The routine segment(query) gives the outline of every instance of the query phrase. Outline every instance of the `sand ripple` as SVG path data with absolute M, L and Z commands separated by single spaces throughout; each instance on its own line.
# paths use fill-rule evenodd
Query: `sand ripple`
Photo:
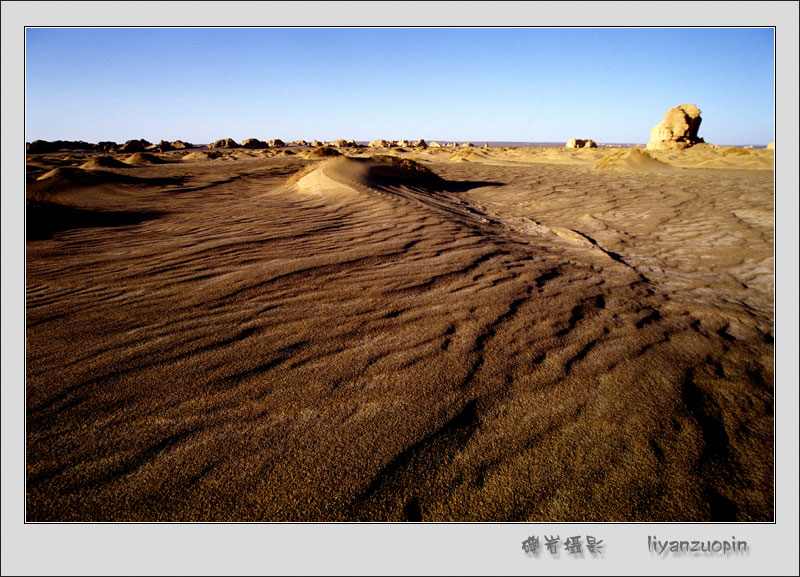
M 194 162 L 140 165 L 119 170 L 137 180 L 83 180 L 62 194 L 45 180 L 29 186 L 57 205 L 77 210 L 135 212 L 141 219 L 48 227 L 27 245 L 27 520 L 242 520 L 715 521 L 772 519 L 773 319 L 772 171 L 680 170 L 668 173 L 604 171 L 593 168 L 598 158 L 546 164 L 521 152 L 487 150 L 451 163 L 448 153 L 420 151 L 406 160 L 240 156 L 235 163 L 194 157 Z

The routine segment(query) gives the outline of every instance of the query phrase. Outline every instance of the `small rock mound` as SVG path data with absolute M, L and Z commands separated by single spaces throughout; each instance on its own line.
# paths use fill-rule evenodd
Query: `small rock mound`
M 481 148 L 473 147 L 471 148 L 464 148 L 453 153 L 448 159 L 453 162 L 473 161 L 488 158 L 489 156 L 485 149 Z
M 418 162 L 410 159 L 387 155 L 379 155 L 360 159 L 353 159 L 352 161 L 366 164 L 369 168 L 368 172 L 373 177 L 378 177 L 378 180 L 387 179 L 398 179 L 404 182 L 424 182 L 440 184 L 444 182 L 441 178 L 432 171 Z
M 52 201 L 51 193 L 78 188 L 84 188 L 117 183 L 132 182 L 137 179 L 118 173 L 99 170 L 86 170 L 74 167 L 59 167 L 43 174 L 30 183 L 31 187 L 26 192 L 29 198 L 37 198 L 41 201 L 45 196 Z
M 613 152 L 604 158 L 595 163 L 595 168 L 605 170 L 612 170 L 624 172 L 671 172 L 680 169 L 660 161 L 654 158 L 645 151 L 637 148 L 626 151 L 621 150 Z
M 137 152 L 126 158 L 123 162 L 129 165 L 158 164 L 167 162 L 154 154 L 143 152 Z
M 566 148 L 597 148 L 597 144 L 594 140 L 588 139 L 577 139 L 573 138 L 566 142 Z
M 751 152 L 747 149 L 734 146 L 728 146 L 721 149 L 720 152 L 722 156 L 750 156 Z
M 296 186 L 298 190 L 312 192 L 331 191 L 343 187 L 350 190 L 365 189 L 373 189 L 384 190 L 393 188 L 408 187 L 436 190 L 442 190 L 446 181 L 424 166 L 412 160 L 389 155 L 379 155 L 365 158 L 354 158 L 342 157 L 330 159 L 318 165 L 309 167 L 289 178 L 288 184 Z
M 208 160 L 217 158 L 221 156 L 221 153 L 216 151 L 205 151 L 197 150 L 199 151 L 194 151 L 187 154 L 182 157 L 181 160 L 189 161 L 196 160 Z
M 341 156 L 341 153 L 337 150 L 331 147 L 325 146 L 321 146 L 309 151 L 306 155 L 307 158 L 321 158 L 335 156 Z
M 212 149 L 217 148 L 240 148 L 240 146 L 235 140 L 228 138 L 224 138 L 226 139 L 221 139 L 214 142 L 208 145 L 207 147 Z
M 109 168 L 129 168 L 130 165 L 108 156 L 100 156 L 91 159 L 79 166 L 79 168 L 86 170 L 95 170 Z
M 94 182 L 94 177 L 89 173 L 81 169 L 73 167 L 58 167 L 38 177 L 36 181 L 55 180 L 60 180 L 79 183 L 87 183 Z
M 330 146 L 338 148 L 352 148 L 356 147 L 355 141 L 351 139 L 338 139 L 331 142 Z

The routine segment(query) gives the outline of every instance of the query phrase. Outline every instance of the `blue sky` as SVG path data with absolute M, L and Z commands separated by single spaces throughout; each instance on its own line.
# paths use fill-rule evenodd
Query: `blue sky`
M 716 144 L 764 144 L 774 139 L 774 36 L 771 28 L 635 28 L 233 28 L 135 28 L 30 28 L 26 30 L 26 140 L 174 140 L 204 143 L 220 138 L 355 139 L 396 138 L 488 141 L 563 141 L 575 137 L 607 142 L 647 142 L 651 129 L 671 106 L 694 102 L 702 111 L 701 137 Z

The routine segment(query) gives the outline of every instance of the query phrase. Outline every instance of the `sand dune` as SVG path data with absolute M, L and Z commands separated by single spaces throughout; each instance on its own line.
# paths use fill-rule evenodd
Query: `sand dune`
M 452 162 L 453 150 L 392 151 L 389 157 L 354 149 L 345 156 L 243 156 L 233 163 L 195 157 L 188 162 L 126 168 L 138 181 L 84 184 L 69 173 L 30 184 L 71 195 L 78 208 L 137 213 L 137 220 L 86 224 L 78 219 L 27 242 L 27 518 L 31 521 L 171 520 L 308 521 L 353 520 L 492 521 L 768 521 L 773 519 L 773 176 L 764 151 L 728 155 L 710 150 L 678 153 L 606 150 L 464 149 L 463 162 Z M 737 168 L 697 168 L 705 163 L 733 162 Z M 596 168 L 605 159 L 621 171 Z
M 646 151 L 639 149 L 630 149 L 626 151 L 619 151 L 606 156 L 595 164 L 596 168 L 608 170 L 652 172 L 672 172 L 677 168 L 654 158 Z
M 167 161 L 155 154 L 141 152 L 137 152 L 132 154 L 123 161 L 126 164 L 130 165 L 153 164 L 160 164 Z
M 468 161 L 481 159 L 485 159 L 490 157 L 488 153 L 480 149 L 472 148 L 468 148 L 466 149 L 458 150 L 450 156 L 450 160 L 455 162 L 460 161 Z
M 69 167 L 58 167 L 49 171 L 36 179 L 40 181 L 50 180 L 68 182 L 84 182 L 88 183 L 99 182 L 100 180 L 98 176 L 84 171 L 85 170 Z
M 54 197 L 63 196 L 71 191 L 95 188 L 117 182 L 135 182 L 139 179 L 132 175 L 97 169 L 87 170 L 82 168 L 66 166 L 60 166 L 44 173 L 36 178 L 36 183 L 29 183 L 28 192 L 28 198 L 45 196 Z
M 221 157 L 221 153 L 217 151 L 194 151 L 182 156 L 182 160 L 207 160 Z
M 322 158 L 334 156 L 339 156 L 342 154 L 334 148 L 325 146 L 321 146 L 306 152 L 306 158 Z
M 100 156 L 98 157 L 94 157 L 79 166 L 80 168 L 86 170 L 95 170 L 109 168 L 128 168 L 133 163 L 126 163 L 109 156 Z
M 349 187 L 358 187 L 384 189 L 389 187 L 408 186 L 423 187 L 432 191 L 443 186 L 444 181 L 427 168 L 415 161 L 388 155 L 377 155 L 365 158 L 355 158 L 339 157 L 328 160 L 318 166 L 311 166 L 311 171 L 307 174 L 299 173 L 289 180 L 291 184 L 296 181 L 299 190 L 316 192 L 313 182 L 318 182 L 327 179 Z

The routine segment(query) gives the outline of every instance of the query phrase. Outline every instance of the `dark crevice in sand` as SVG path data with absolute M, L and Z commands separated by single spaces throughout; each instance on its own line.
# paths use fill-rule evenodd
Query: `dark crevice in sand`
M 728 456 L 730 440 L 724 425 L 715 415 L 719 413 L 718 406 L 704 394 L 694 381 L 693 372 L 689 370 L 684 380 L 682 390 L 682 395 L 685 405 L 697 421 L 702 433 L 704 443 L 703 454 L 705 459 L 722 458 Z
M 661 317 L 659 310 L 652 310 L 644 317 L 640 320 L 636 322 L 636 328 L 640 329 L 646 326 L 658 321 Z
M 708 488 L 705 493 L 705 499 L 709 506 L 710 510 L 710 522 L 735 522 L 739 521 L 738 507 L 733 502 L 723 496 L 716 490 L 712 488 Z
M 435 473 L 436 469 L 444 466 L 466 443 L 480 423 L 476 411 L 476 400 L 471 400 L 465 404 L 457 414 L 433 432 L 401 452 L 379 470 L 365 490 L 353 501 L 352 508 L 357 517 L 362 516 L 358 513 L 373 500 L 390 498 L 394 497 L 393 491 L 402 488 L 400 477 L 415 476 L 415 469 L 422 466 L 428 469 L 423 473 L 426 477 Z M 368 509 L 362 513 L 369 514 Z M 416 508 L 421 511 L 421 505 Z
M 597 341 L 590 341 L 577 353 L 573 357 L 568 360 L 564 366 L 564 374 L 567 375 L 571 372 L 574 364 L 579 361 L 583 360 L 594 347 L 597 343 Z
M 421 506 L 418 499 L 416 497 L 412 497 L 412 498 L 408 500 L 403 508 L 403 515 L 405 516 L 405 520 L 411 522 L 419 522 L 423 521 Z
M 539 288 L 543 287 L 547 281 L 551 280 L 558 277 L 560 275 L 560 271 L 556 269 L 551 269 L 540 275 L 535 279 L 535 287 Z
M 601 294 L 584 300 L 581 304 L 574 306 L 571 311 L 567 326 L 555 333 L 557 337 L 563 337 L 572 332 L 580 321 L 597 309 L 604 308 L 605 302 Z M 604 306 L 598 306 L 602 304 Z
M 659 464 L 664 464 L 665 460 L 665 455 L 663 450 L 659 443 L 655 439 L 651 438 L 649 441 L 650 446 Z
M 456 325 L 450 325 L 443 335 L 444 337 L 441 347 L 443 351 L 447 351 L 452 341 L 452 337 L 456 331 Z
M 684 404 L 697 421 L 703 440 L 703 444 L 698 465 L 702 470 L 724 470 L 727 478 L 734 478 L 741 473 L 741 465 L 731 451 L 731 440 L 726 429 L 726 425 L 721 416 L 721 409 L 694 381 L 693 371 L 689 370 L 684 380 L 682 394 Z M 716 487 L 713 481 L 705 482 L 704 497 L 710 508 L 710 521 L 737 521 L 739 515 L 737 506 L 729 499 L 720 493 L 720 487 Z
M 614 261 L 634 269 L 637 270 L 633 266 L 629 264 L 623 259 L 621 255 L 612 251 L 603 248 L 595 239 L 584 233 L 580 231 L 576 230 L 571 231 L 575 233 L 584 238 L 591 244 L 599 250 L 609 256 Z

